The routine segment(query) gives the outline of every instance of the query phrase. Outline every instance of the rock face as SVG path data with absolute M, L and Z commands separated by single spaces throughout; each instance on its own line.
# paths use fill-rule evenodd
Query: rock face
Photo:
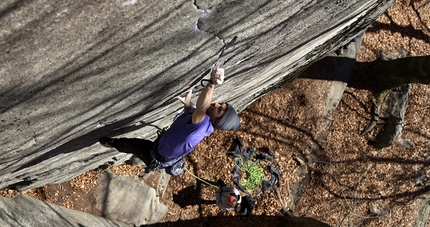
M 93 2 L 71 1 L 21 1 L 8 0 L 0 2 L 0 93 L 0 139 L 2 146 L 0 157 L 0 188 L 7 187 L 22 190 L 41 186 L 50 183 L 64 182 L 89 170 L 120 164 L 131 157 L 104 148 L 96 142 L 100 136 L 122 136 L 154 139 L 158 128 L 166 126 L 182 105 L 174 98 L 192 88 L 197 95 L 201 89 L 200 82 L 215 65 L 226 69 L 226 82 L 215 90 L 215 101 L 229 102 L 240 111 L 256 99 L 285 82 L 294 78 L 305 66 L 347 43 L 386 10 L 393 0 L 319 1 L 308 0 L 296 1 L 138 1 L 133 0 Z

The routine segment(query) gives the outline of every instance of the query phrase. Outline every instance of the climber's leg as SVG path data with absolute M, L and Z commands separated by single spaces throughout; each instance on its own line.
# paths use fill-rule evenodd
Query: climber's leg
M 103 146 L 116 148 L 119 152 L 128 153 L 132 154 L 141 159 L 145 164 L 147 166 L 150 164 L 153 158 L 151 157 L 150 152 L 154 145 L 154 142 L 148 140 L 135 138 L 113 138 L 103 137 L 99 139 L 99 141 Z

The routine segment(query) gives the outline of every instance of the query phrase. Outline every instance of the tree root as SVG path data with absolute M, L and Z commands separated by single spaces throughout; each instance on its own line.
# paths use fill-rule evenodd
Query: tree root
M 368 143 L 378 149 L 390 146 L 395 142 L 396 142 L 409 149 L 413 146 L 405 139 L 401 137 L 402 131 L 404 127 L 404 118 L 408 102 L 411 86 L 408 84 L 399 87 L 393 90 L 388 106 L 388 116 L 386 120 L 385 124 L 383 128 L 376 137 L 369 139 Z

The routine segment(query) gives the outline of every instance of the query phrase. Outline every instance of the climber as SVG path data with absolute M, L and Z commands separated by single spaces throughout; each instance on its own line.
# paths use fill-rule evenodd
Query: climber
M 235 130 L 240 128 L 240 119 L 237 113 L 233 107 L 226 103 L 211 103 L 215 86 L 223 83 L 224 77 L 224 69 L 218 68 L 211 71 L 210 75 L 210 79 L 202 91 L 197 100 L 195 109 L 191 104 L 192 91 L 190 90 L 186 96 L 177 98 L 184 104 L 184 113 L 177 117 L 170 127 L 164 132 L 159 134 L 158 138 L 154 141 L 150 141 L 145 139 L 131 138 L 115 138 L 103 137 L 98 140 L 104 147 L 115 147 L 119 152 L 131 153 L 142 160 L 146 166 L 145 172 L 147 173 L 161 168 L 165 168 L 166 172 L 172 175 L 179 175 L 185 169 L 185 162 L 181 160 L 191 152 L 194 147 L 213 132 L 214 128 L 221 130 Z

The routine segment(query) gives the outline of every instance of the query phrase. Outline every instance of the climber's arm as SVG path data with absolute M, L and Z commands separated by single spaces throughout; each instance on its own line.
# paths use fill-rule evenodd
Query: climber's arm
M 211 71 L 211 83 L 208 83 L 204 88 L 197 100 L 196 107 L 192 117 L 192 124 L 196 124 L 204 120 L 206 113 L 207 110 L 210 106 L 212 102 L 213 92 L 216 84 L 217 85 L 222 84 L 222 83 L 224 79 L 224 69 L 220 68 L 218 68 Z
M 184 112 L 185 112 L 192 109 L 193 108 L 192 106 L 193 104 L 191 102 L 192 93 L 192 89 L 191 88 L 185 97 L 181 97 L 179 96 L 177 97 L 179 101 L 180 100 L 184 105 Z
M 215 85 L 213 84 L 209 84 L 207 85 L 206 85 L 201 93 L 198 98 L 196 104 L 196 108 L 192 116 L 192 123 L 195 124 L 199 123 L 199 122 L 203 121 L 206 115 L 206 110 L 209 108 L 212 101 L 212 98 Z

